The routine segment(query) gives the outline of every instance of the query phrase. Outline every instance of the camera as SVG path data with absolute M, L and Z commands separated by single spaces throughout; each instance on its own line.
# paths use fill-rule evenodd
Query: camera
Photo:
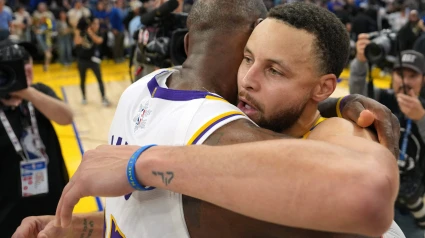
M 161 68 L 166 68 L 183 64 L 187 57 L 184 47 L 184 38 L 188 31 L 186 23 L 188 14 L 186 13 L 172 13 L 178 6 L 177 1 L 172 0 L 165 3 L 158 8 L 151 11 L 141 16 L 141 22 L 143 26 L 135 35 L 134 38 L 137 42 L 138 52 L 137 58 L 139 63 L 151 65 Z
M 80 35 L 83 36 L 85 35 L 89 27 L 93 20 L 93 17 L 82 17 L 78 22 L 76 28 L 80 31 Z
M 26 79 L 25 70 L 25 65 L 23 60 L 11 60 L 6 62 L 0 62 L 0 98 L 8 98 L 9 93 L 27 88 L 28 87 Z
M 366 46 L 365 51 L 365 56 L 369 63 L 375 64 L 384 68 L 387 67 L 391 67 L 394 63 L 396 59 L 397 49 L 397 34 L 388 29 L 377 32 L 369 33 L 369 38 L 372 42 Z
M 25 59 L 29 57 L 28 53 L 20 46 L 9 41 L 8 39 L 4 41 L 0 42 L 0 98 L 8 98 L 10 93 L 16 91 L 24 89 L 28 87 L 26 78 L 25 69 Z

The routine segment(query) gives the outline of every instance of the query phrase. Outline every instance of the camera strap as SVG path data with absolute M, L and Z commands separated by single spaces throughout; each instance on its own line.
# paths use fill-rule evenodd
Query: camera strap
M 403 161 L 407 158 L 405 158 L 408 144 L 408 140 L 411 133 L 412 121 L 409 119 L 407 119 L 406 123 L 406 127 L 405 132 L 403 136 L 403 139 L 400 154 L 399 158 L 402 162 Z
M 0 119 L 8 135 L 8 136 L 14 147 L 16 152 L 20 155 L 23 161 L 27 161 L 27 159 L 26 159 L 21 145 L 12 128 L 3 110 L 0 110 Z
M 3 110 L 0 110 L 0 119 L 14 147 L 16 152 L 20 155 L 23 161 L 27 161 L 27 158 L 26 158 L 22 147 L 7 118 Z M 31 130 L 33 134 L 35 143 L 35 146 L 46 159 L 48 159 L 47 154 L 45 150 L 45 147 L 41 139 L 38 128 L 34 108 L 31 102 L 29 102 L 28 105 L 31 123 Z
M 28 102 L 28 107 L 30 115 L 31 124 L 31 128 L 34 135 L 35 145 L 36 147 L 46 159 L 48 158 L 45 149 L 45 147 L 42 141 L 39 133 L 38 126 L 37 122 L 34 108 L 31 102 Z

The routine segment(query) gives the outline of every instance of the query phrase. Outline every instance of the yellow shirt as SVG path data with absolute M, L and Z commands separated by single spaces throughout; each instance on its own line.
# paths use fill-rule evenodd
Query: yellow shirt
M 305 135 L 304 133 L 303 139 L 307 139 L 310 134 L 312 130 L 314 130 L 315 127 L 319 124 L 327 119 L 328 118 L 320 117 L 314 124 L 314 125 Z

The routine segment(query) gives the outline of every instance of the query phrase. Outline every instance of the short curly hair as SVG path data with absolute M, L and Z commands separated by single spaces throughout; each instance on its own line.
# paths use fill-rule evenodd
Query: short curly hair
M 315 36 L 316 40 L 315 44 L 316 58 L 318 62 L 318 69 L 322 71 L 321 74 L 334 74 L 339 77 L 345 66 L 348 61 L 350 49 L 350 41 L 348 33 L 345 27 L 339 19 L 334 14 L 327 10 L 314 4 L 301 2 L 296 2 L 294 3 L 280 5 L 271 9 L 268 15 L 268 18 L 277 19 L 294 28 L 303 30 Z

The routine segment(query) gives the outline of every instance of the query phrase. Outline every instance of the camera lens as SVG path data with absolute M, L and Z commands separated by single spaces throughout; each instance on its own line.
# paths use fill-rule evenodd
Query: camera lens
M 10 75 L 6 74 L 8 73 L 0 69 L 0 87 L 3 87 L 7 85 L 8 84 L 9 76 Z

